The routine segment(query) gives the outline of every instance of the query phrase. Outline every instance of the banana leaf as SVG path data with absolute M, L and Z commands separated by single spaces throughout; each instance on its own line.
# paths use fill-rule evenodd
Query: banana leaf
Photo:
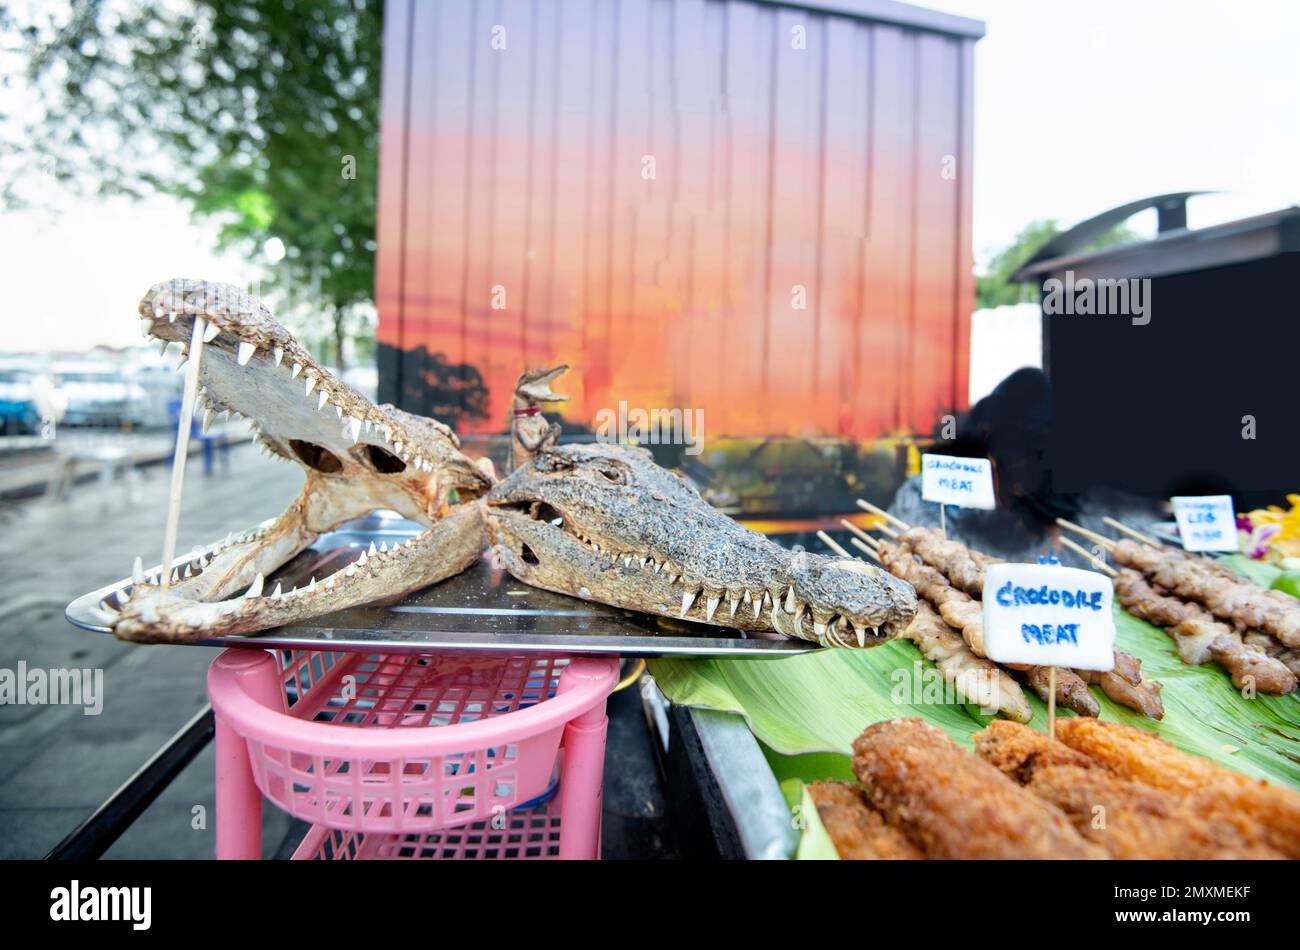
M 917 671 L 932 668 L 909 641 L 897 641 L 869 650 L 830 649 L 791 657 L 769 659 L 723 658 L 692 659 L 658 658 L 648 663 L 663 694 L 676 703 L 734 712 L 744 717 L 757 738 L 775 754 L 768 757 L 779 777 L 811 780 L 848 774 L 848 756 L 852 740 L 871 722 L 918 715 L 966 746 L 991 719 L 969 704 L 937 702 L 915 689 Z M 1165 717 L 1157 722 L 1112 702 L 1093 687 L 1103 718 L 1155 732 L 1178 747 L 1254 776 L 1300 788 L 1300 700 L 1297 695 L 1244 697 L 1217 665 L 1194 667 L 1181 663 L 1172 642 L 1162 631 L 1116 608 L 1117 646 L 1141 660 L 1146 676 L 1162 682 Z M 1046 731 L 1046 706 L 1026 690 L 1035 713 L 1033 727 Z

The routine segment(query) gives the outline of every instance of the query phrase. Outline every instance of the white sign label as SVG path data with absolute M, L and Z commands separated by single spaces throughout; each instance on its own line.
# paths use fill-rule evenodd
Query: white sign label
M 1239 547 L 1232 498 L 1228 495 L 1213 496 L 1181 496 L 1172 498 L 1181 540 L 1185 549 L 1190 552 L 1217 551 L 1238 551 Z
M 983 591 L 983 619 L 987 657 L 997 662 L 1108 671 L 1113 668 L 1115 628 L 1112 612 L 1113 586 L 1109 579 L 1100 573 L 1055 565 L 1003 563 L 988 566 Z
M 996 507 L 993 489 L 991 462 L 985 458 L 956 457 L 925 453 L 922 457 L 922 495 L 924 500 L 956 506 L 991 510 Z

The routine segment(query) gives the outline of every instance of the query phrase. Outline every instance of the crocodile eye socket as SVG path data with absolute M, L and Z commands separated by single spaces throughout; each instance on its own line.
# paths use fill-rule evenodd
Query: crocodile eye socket
M 574 466 L 570 459 L 550 453 L 543 453 L 536 458 L 534 464 L 537 471 L 544 472 L 560 472 L 573 470 Z
M 363 454 L 373 468 L 377 471 L 384 474 L 395 474 L 403 472 L 406 468 L 406 463 L 399 458 L 377 446 L 366 444 Z
M 606 479 L 612 482 L 620 484 L 626 480 L 624 474 L 621 470 L 613 468 L 606 467 L 598 469 L 599 473 Z
M 307 466 L 319 472 L 327 474 L 334 474 L 342 471 L 342 463 L 338 458 L 326 449 L 319 445 L 301 440 L 291 439 L 288 444 L 298 458 Z

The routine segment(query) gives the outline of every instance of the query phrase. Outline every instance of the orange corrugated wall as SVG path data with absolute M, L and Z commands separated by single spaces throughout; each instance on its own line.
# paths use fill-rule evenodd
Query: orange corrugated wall
M 746 0 L 501 0 L 494 2 L 388 0 L 386 24 L 377 270 L 378 343 L 404 352 L 419 346 L 479 369 L 489 389 L 488 418 L 458 422 L 461 431 L 502 430 L 514 382 L 523 366 L 569 362 L 567 417 L 590 425 L 601 407 L 703 408 L 708 435 L 824 435 L 868 439 L 899 429 L 929 430 L 939 412 L 964 405 L 967 388 L 969 320 L 975 294 L 971 269 L 972 37 Z M 399 401 L 404 365 L 381 358 L 381 396 Z M 506 308 L 492 309 L 493 287 L 504 288 Z M 642 177 L 644 157 L 654 157 L 655 178 Z M 491 47 L 496 27 L 504 27 L 505 49 Z M 796 286 L 804 288 L 806 308 L 792 306 Z M 793 48 L 801 26 L 806 48 Z

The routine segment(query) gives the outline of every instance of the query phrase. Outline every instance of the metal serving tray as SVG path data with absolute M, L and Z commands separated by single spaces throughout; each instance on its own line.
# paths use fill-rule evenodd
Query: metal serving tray
M 822 649 L 812 643 L 628 611 L 548 592 L 520 583 L 485 558 L 465 572 L 389 606 L 371 605 L 343 610 L 253 636 L 229 636 L 196 642 L 211 647 L 287 648 L 402 653 L 439 651 L 583 654 L 619 654 L 627 656 L 725 656 L 776 657 Z M 268 590 L 279 580 L 289 589 L 326 575 L 357 557 L 357 550 L 374 542 L 400 540 L 419 532 L 420 526 L 395 516 L 378 514 L 347 525 L 327 535 L 267 579 Z M 100 602 L 132 582 L 127 578 L 78 598 L 66 608 L 66 618 L 81 629 L 109 634 Z M 177 561 L 177 567 L 189 559 L 188 554 Z

